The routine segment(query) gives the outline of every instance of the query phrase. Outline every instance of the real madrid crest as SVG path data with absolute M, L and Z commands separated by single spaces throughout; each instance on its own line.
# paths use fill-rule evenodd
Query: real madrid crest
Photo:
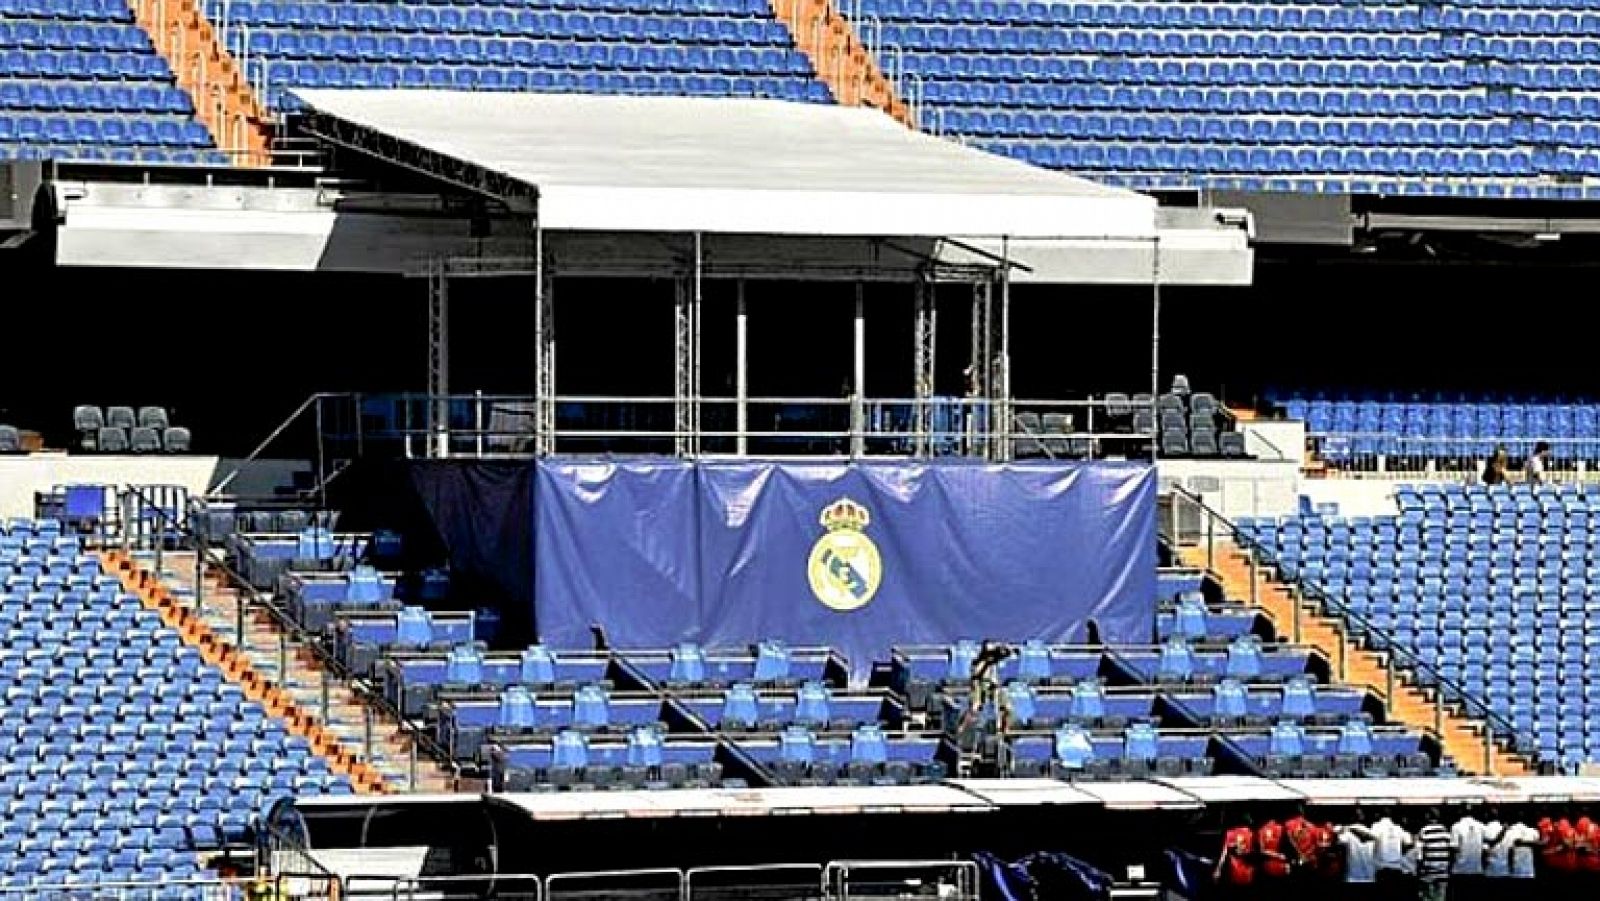
M 815 542 L 808 558 L 808 578 L 811 589 L 821 603 L 835 611 L 846 612 L 861 608 L 871 601 L 879 587 L 882 575 L 882 563 L 878 549 L 865 531 L 871 520 L 869 510 L 848 498 L 842 498 L 824 507 L 819 518 L 826 531 Z

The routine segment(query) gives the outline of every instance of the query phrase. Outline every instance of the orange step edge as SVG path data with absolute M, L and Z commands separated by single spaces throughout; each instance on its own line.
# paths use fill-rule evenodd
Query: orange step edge
M 1388 664 L 1380 655 L 1352 642 L 1334 622 L 1319 614 L 1301 610 L 1301 640 L 1316 647 L 1332 661 L 1343 655 L 1345 681 L 1385 697 L 1388 680 Z M 1481 767 L 1486 746 L 1496 775 L 1519 775 L 1534 772 L 1528 761 L 1486 740 L 1473 722 L 1447 709 L 1442 719 L 1443 731 L 1436 737 L 1462 770 L 1476 773 Z M 1181 548 L 1180 555 L 1186 564 L 1208 570 L 1221 581 L 1229 598 L 1249 598 L 1251 576 L 1247 553 L 1224 540 L 1208 562 L 1204 547 Z M 1432 734 L 1435 706 L 1418 687 L 1396 672 L 1394 697 L 1390 701 L 1394 717 L 1403 723 Z M 1285 587 L 1270 580 L 1264 568 L 1256 572 L 1257 606 L 1277 624 L 1293 619 L 1296 602 Z M 1354 675 L 1366 670 L 1366 680 Z
M 284 721 L 290 732 L 306 739 L 316 753 L 327 761 L 333 771 L 348 776 L 358 791 L 369 794 L 387 792 L 380 775 L 373 767 L 339 748 L 331 733 L 317 723 L 311 714 L 295 705 L 282 690 L 261 676 L 236 649 L 222 641 L 203 621 L 179 607 L 164 587 L 160 586 L 149 572 L 119 551 L 102 551 L 102 566 L 117 575 L 127 589 L 136 595 L 145 606 L 175 621 L 186 620 L 190 627 L 177 630 L 185 644 L 196 648 L 205 658 L 208 651 L 218 657 L 225 675 L 244 690 L 247 697 L 262 704 L 272 716 Z

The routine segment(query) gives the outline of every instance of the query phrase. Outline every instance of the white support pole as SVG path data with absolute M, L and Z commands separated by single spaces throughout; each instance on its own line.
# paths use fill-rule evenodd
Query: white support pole
M 691 372 L 690 391 L 691 395 L 690 418 L 692 423 L 691 448 L 696 457 L 702 452 L 701 441 L 702 424 L 701 420 L 702 372 L 701 331 L 703 292 L 703 252 L 702 233 L 694 232 L 694 250 L 692 296 L 692 305 L 690 313 L 691 335 Z
M 748 322 L 744 279 L 739 279 L 736 283 L 736 427 L 737 434 L 736 451 L 741 457 L 748 453 L 747 433 L 748 429 Z
M 1151 352 L 1151 390 L 1152 420 L 1151 459 L 1153 464 L 1158 459 L 1161 433 L 1160 420 L 1160 328 L 1161 306 L 1161 262 L 1159 236 L 1152 239 L 1152 323 Z
M 428 334 L 429 352 L 428 391 L 429 395 L 427 417 L 429 428 L 426 444 L 428 457 L 447 458 L 450 452 L 449 439 L 449 324 L 448 265 L 442 258 L 430 261 L 427 280 L 428 300 Z
M 851 456 L 858 458 L 864 455 L 865 448 L 864 437 L 865 424 L 864 401 L 865 394 L 866 360 L 864 306 L 864 284 L 857 280 L 855 287 L 853 361 L 851 416 Z
M 995 392 L 1003 426 L 1000 451 L 1001 460 L 1012 459 L 1012 435 L 1014 427 L 1011 404 L 1012 397 L 1010 343 L 1010 289 L 1009 238 L 1002 235 L 1002 257 L 1000 267 L 1000 345 Z

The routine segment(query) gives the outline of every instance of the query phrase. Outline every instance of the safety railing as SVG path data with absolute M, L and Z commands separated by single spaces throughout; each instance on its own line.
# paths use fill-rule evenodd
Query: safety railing
M 422 876 L 412 877 L 374 876 L 349 875 L 344 879 L 345 899 L 374 901 L 478 901 L 490 898 L 500 901 L 541 901 L 544 897 L 544 880 L 538 875 L 488 875 Z
M 1334 672 L 1341 682 L 1347 674 L 1346 648 L 1352 636 L 1365 636 L 1369 648 L 1386 656 L 1385 706 L 1392 714 L 1397 696 L 1397 666 L 1412 671 L 1415 683 L 1433 703 L 1433 734 L 1443 736 L 1446 711 L 1459 712 L 1463 717 L 1480 721 L 1485 731 L 1483 773 L 1493 774 L 1492 751 L 1497 745 L 1534 761 L 1537 747 L 1528 733 L 1519 733 L 1514 723 L 1494 711 L 1487 700 L 1468 691 L 1460 682 L 1449 678 L 1415 648 L 1399 643 L 1395 635 L 1352 607 L 1348 594 L 1335 593 L 1323 583 L 1299 572 L 1284 573 L 1273 558 L 1264 562 L 1278 573 L 1280 583 L 1289 590 L 1292 602 L 1291 641 L 1301 643 L 1306 602 L 1318 603 L 1329 614 L 1340 639 L 1335 650 Z M 1172 485 L 1168 514 L 1162 525 L 1163 536 L 1175 545 L 1206 547 L 1206 569 L 1215 570 L 1218 541 L 1236 538 L 1241 532 L 1236 524 L 1208 505 L 1199 495 Z M 1258 606 L 1262 549 L 1237 545 L 1247 555 L 1250 573 L 1250 604 Z
M 288 671 L 291 643 L 313 655 L 323 678 L 319 722 L 330 723 L 330 679 L 339 678 L 369 711 L 376 708 L 392 719 L 409 739 L 408 788 L 416 789 L 420 752 L 429 755 L 437 763 L 450 766 L 456 783 L 460 777 L 459 766 L 450 761 L 449 755 L 421 725 L 406 718 L 378 688 L 356 678 L 326 646 L 321 635 L 307 630 L 271 595 L 259 591 L 189 526 L 182 513 L 174 514 L 141 486 L 125 486 L 119 493 L 119 509 L 146 511 L 158 526 L 144 529 L 119 528 L 124 551 L 150 553 L 156 572 L 162 572 L 164 552 L 186 548 L 194 554 L 194 613 L 202 614 L 205 574 L 209 571 L 221 574 L 235 592 L 235 619 L 232 646 L 242 653 L 246 650 L 246 626 L 248 607 L 264 610 L 274 623 L 279 636 L 278 673 Z M 374 726 L 369 712 L 364 725 L 363 760 L 372 761 Z
M 554 427 L 545 448 L 571 454 L 867 458 L 905 459 L 963 457 L 999 461 L 1029 458 L 1079 459 L 1148 458 L 1156 435 L 1140 409 L 1116 398 L 1034 399 L 803 397 L 704 397 L 688 401 L 665 397 L 577 395 L 553 397 Z M 372 456 L 395 458 L 520 458 L 533 456 L 540 445 L 538 401 L 531 396 L 474 394 L 434 397 L 423 394 L 326 394 L 311 395 L 211 489 L 213 497 L 224 493 L 241 470 L 265 455 L 312 459 L 316 469 L 316 484 L 306 493 L 315 499 L 355 459 Z M 698 426 L 686 431 L 678 414 L 685 402 L 699 406 Z
M 968 860 L 849 860 L 822 864 L 784 863 L 676 868 L 623 869 L 528 875 L 480 875 L 441 877 L 347 876 L 342 881 L 343 897 L 352 901 L 476 901 L 485 897 L 513 901 L 598 901 L 623 897 L 644 901 L 834 901 L 923 897 L 951 901 L 976 901 L 979 897 L 979 870 Z

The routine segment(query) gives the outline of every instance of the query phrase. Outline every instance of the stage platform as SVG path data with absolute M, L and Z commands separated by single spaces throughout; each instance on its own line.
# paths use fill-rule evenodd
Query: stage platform
M 1600 779 L 1566 777 L 1272 780 L 1253 777 L 1222 776 L 1126 782 L 1070 782 L 1045 779 L 956 779 L 928 785 L 590 792 L 322 797 L 280 801 L 267 817 L 280 854 L 305 854 L 343 878 L 383 883 L 482 878 L 542 880 L 605 873 L 691 873 L 708 869 L 780 871 L 838 859 L 963 860 L 978 852 L 1023 854 L 1049 847 L 1127 863 L 1158 858 L 1165 848 L 1194 842 L 1196 832 L 1245 814 L 1282 817 L 1303 806 L 1311 817 L 1336 822 L 1392 810 L 1493 805 L 1500 815 L 1528 819 L 1549 808 L 1600 803 Z M 493 872 L 456 868 L 455 860 L 496 860 Z M 361 822 L 383 822 L 379 833 L 350 828 Z M 306 844 L 285 847 L 283 836 L 295 836 Z

